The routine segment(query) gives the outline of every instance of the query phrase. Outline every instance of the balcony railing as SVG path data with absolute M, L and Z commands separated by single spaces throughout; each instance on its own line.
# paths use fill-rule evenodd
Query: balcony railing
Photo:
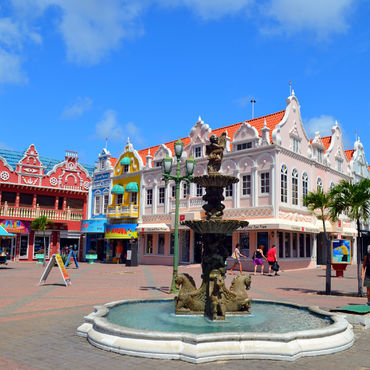
M 20 207 L 10 206 L 5 203 L 4 205 L 0 205 L 0 217 L 7 217 L 27 219 L 33 219 L 37 218 L 41 216 L 45 216 L 49 219 L 53 221 L 81 221 L 83 218 L 83 211 L 77 211 L 71 210 L 68 206 L 67 210 L 44 209 L 37 206 L 36 208 L 26 207 Z
M 134 205 L 132 204 L 130 205 L 122 205 L 108 206 L 107 215 L 107 217 L 121 217 L 138 218 L 139 216 L 139 209 L 138 205 Z

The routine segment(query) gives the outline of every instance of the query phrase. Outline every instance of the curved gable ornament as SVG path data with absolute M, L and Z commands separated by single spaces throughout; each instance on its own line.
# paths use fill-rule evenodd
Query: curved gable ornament
M 154 156 L 153 160 L 155 161 L 157 160 L 161 160 L 167 156 L 172 157 L 172 155 L 171 150 L 166 146 L 167 145 L 161 144 L 155 153 Z
M 259 140 L 259 136 L 258 131 L 255 127 L 251 125 L 246 121 L 241 124 L 241 125 L 239 129 L 235 132 L 232 143 L 234 145 L 245 142 L 249 142 L 253 141 L 256 142 Z
M 211 131 L 211 129 L 207 123 L 206 125 L 199 115 L 198 121 L 195 124 L 190 131 L 189 136 L 191 140 L 191 143 L 195 142 L 195 140 L 197 140 L 203 143 L 208 143 L 208 138 Z

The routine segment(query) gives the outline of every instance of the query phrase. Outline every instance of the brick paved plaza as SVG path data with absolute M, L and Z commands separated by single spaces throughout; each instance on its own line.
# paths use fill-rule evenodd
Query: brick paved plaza
M 127 267 L 123 265 L 99 264 L 81 264 L 79 270 L 72 268 L 68 269 L 73 286 L 65 287 L 61 276 L 57 268 L 53 268 L 44 286 L 37 286 L 43 270 L 43 266 L 27 261 L 26 263 L 11 263 L 6 267 L 0 267 L 1 294 L 0 307 L 0 369 L 151 369 L 155 368 L 168 369 L 212 369 L 237 369 L 241 368 L 264 369 L 362 369 L 370 369 L 370 330 L 365 330 L 360 327 L 355 328 L 356 341 L 353 347 L 337 354 L 305 358 L 292 362 L 253 360 L 226 361 L 195 365 L 179 361 L 154 360 L 120 355 L 98 349 L 76 335 L 76 329 L 83 321 L 84 316 L 92 311 L 95 305 L 128 298 L 169 298 L 168 292 L 172 271 L 172 267 L 162 266 L 149 266 Z M 257 275 L 252 277 L 251 297 L 295 302 L 300 304 L 315 305 L 325 309 L 329 309 L 348 304 L 363 304 L 367 299 L 355 297 L 357 283 L 355 267 L 351 266 L 346 272 L 343 279 L 332 278 L 332 287 L 335 295 L 329 297 L 321 294 L 325 286 L 325 271 L 321 268 L 281 272 L 281 276 L 275 277 Z M 199 287 L 201 270 L 199 265 L 180 266 L 180 272 L 186 272 L 193 275 Z M 231 280 L 231 275 L 227 276 L 227 286 Z

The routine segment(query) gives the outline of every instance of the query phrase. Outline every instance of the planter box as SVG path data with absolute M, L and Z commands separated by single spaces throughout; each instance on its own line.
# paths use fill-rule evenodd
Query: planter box
M 94 264 L 94 263 L 97 259 L 97 254 L 88 254 L 86 255 L 86 259 L 87 259 L 89 264 Z
M 42 264 L 43 263 L 44 255 L 45 254 L 36 254 L 35 257 L 38 261 L 37 262 L 38 264 Z

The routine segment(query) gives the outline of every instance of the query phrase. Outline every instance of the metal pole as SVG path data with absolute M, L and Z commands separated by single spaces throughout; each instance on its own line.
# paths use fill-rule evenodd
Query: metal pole
M 180 186 L 181 181 L 180 164 L 180 159 L 181 158 L 177 157 L 176 172 L 176 176 L 172 179 L 175 181 L 176 185 L 175 207 L 174 236 L 174 246 L 173 269 L 173 274 L 171 286 L 170 293 L 177 293 L 178 291 L 176 288 L 175 278 L 177 277 L 178 271 L 178 260 L 179 262 L 178 248 L 179 232 L 178 234 L 179 216 L 179 208 Z

